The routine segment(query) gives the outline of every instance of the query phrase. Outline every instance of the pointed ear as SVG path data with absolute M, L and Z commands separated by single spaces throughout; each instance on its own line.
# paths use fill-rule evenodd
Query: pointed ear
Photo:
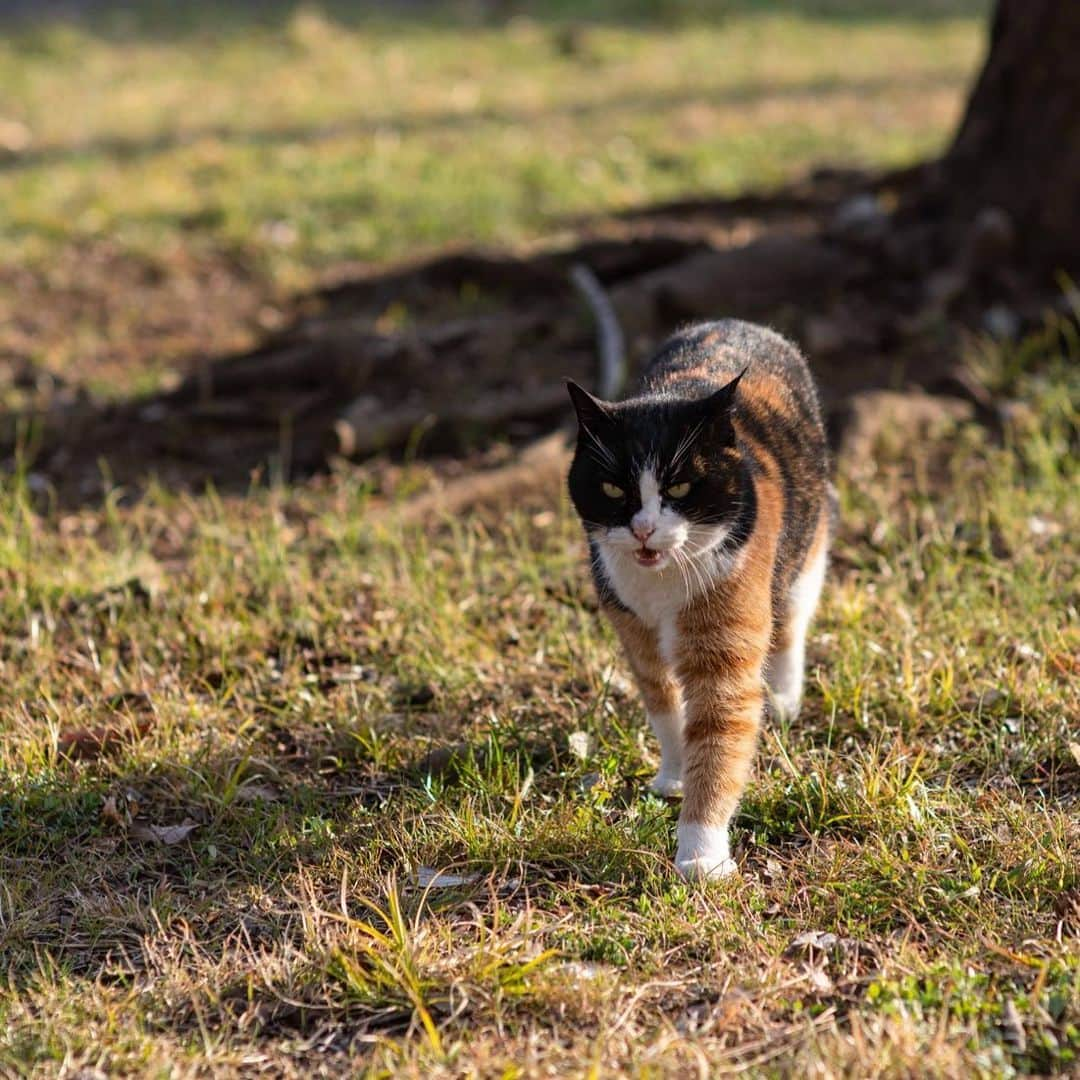
M 593 396 L 575 382 L 568 379 L 566 383 L 569 394 L 577 414 L 579 424 L 583 427 L 594 429 L 605 424 L 610 423 L 613 418 L 609 409 L 608 404 Z
M 705 437 L 717 445 L 733 445 L 735 440 L 735 432 L 732 420 L 732 412 L 735 404 L 739 383 L 749 368 L 745 368 L 725 385 L 702 401 L 702 407 L 707 419 L 704 429 Z
M 731 381 L 711 395 L 707 400 L 714 415 L 730 412 L 734 404 L 739 383 L 750 367 L 746 366 Z

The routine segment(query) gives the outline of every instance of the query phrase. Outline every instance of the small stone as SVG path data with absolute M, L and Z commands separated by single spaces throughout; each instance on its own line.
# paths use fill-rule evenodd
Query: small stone
M 482 876 L 478 873 L 469 873 L 461 874 L 421 865 L 415 872 L 413 881 L 417 887 L 427 889 L 443 889 L 458 888 L 471 885 L 477 882 Z
M 1036 660 L 1042 658 L 1042 654 L 1027 642 L 1015 642 L 1011 647 L 1011 651 L 1014 656 L 1020 659 L 1029 660 Z
M 1025 1053 L 1027 1044 L 1026 1035 L 1022 1019 L 1012 998 L 1006 1000 L 1002 1010 L 1001 1027 L 1006 1042 L 1018 1053 Z
M 982 317 L 982 323 L 985 330 L 996 339 L 1002 341 L 1014 341 L 1020 336 L 1021 322 L 1017 314 L 1004 305 L 994 305 L 985 311 Z
M 966 258 L 969 267 L 974 269 L 994 266 L 1007 259 L 1015 246 L 1016 230 L 1011 217 L 1006 211 L 997 207 L 986 207 L 979 212 L 974 221 L 968 239 Z
M 838 207 L 829 224 L 829 231 L 835 236 L 858 240 L 874 240 L 883 234 L 887 225 L 888 214 L 877 196 L 869 193 L 863 193 L 848 199 Z
M 591 739 L 588 733 L 583 731 L 577 731 L 570 734 L 568 738 L 568 747 L 572 755 L 579 760 L 583 761 L 587 759 L 591 751 Z
M 1062 531 L 1062 526 L 1058 523 L 1039 516 L 1032 515 L 1027 522 L 1028 530 L 1033 536 L 1041 538 L 1059 535 Z

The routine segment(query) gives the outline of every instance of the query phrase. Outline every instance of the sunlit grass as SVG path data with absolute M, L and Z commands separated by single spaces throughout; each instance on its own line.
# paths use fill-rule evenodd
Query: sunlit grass
M 997 394 L 1021 403 L 1000 439 L 966 422 L 915 445 L 887 435 L 866 459 L 841 462 L 842 523 L 813 644 L 807 704 L 798 724 L 769 724 L 734 834 L 739 881 L 691 887 L 671 873 L 676 810 L 644 791 L 656 753 L 611 634 L 593 612 L 579 529 L 568 508 L 524 501 L 516 512 L 399 529 L 375 494 L 378 464 L 292 487 L 255 485 L 246 497 L 151 490 L 139 503 L 56 510 L 21 467 L 0 488 L 0 1072 L 24 1075 L 310 1074 L 449 1075 L 773 1073 L 986 1076 L 1075 1070 L 1080 1046 L 1080 590 L 1076 344 L 1056 330 L 1011 350 L 992 345 L 970 360 Z M 503 23 L 461 7 L 410 20 L 317 9 L 146 10 L 14 29 L 0 45 L 3 104 L 0 232 L 14 270 L 42 276 L 52 295 L 132 293 L 100 322 L 55 307 L 56 331 L 12 317 L 12 352 L 64 371 L 95 350 L 124 362 L 94 370 L 95 388 L 128 394 L 186 348 L 196 311 L 146 312 L 147 282 L 164 275 L 169 305 L 230 252 L 281 284 L 302 282 L 339 258 L 384 259 L 452 242 L 515 242 L 548 235 L 569 215 L 784 181 L 817 161 L 892 164 L 932 151 L 947 134 L 979 47 L 978 5 L 929 0 L 905 8 L 825 0 L 783 13 L 764 0 L 703 10 L 691 0 L 636 0 L 614 20 L 611 4 L 559 5 Z M 150 826 L 191 828 L 176 844 L 154 844 Z M 425 467 L 412 463 L 400 488 L 423 487 Z M 214 289 L 240 288 L 233 270 Z
M 627 1069 L 752 1060 L 760 1045 L 785 1069 L 812 1052 L 860 1072 L 875 1062 L 964 1074 L 1071 1069 L 1079 1048 L 1077 665 L 1076 371 L 1053 336 L 1016 363 L 995 362 L 1001 389 L 1028 403 L 1033 424 L 1000 444 L 968 424 L 925 446 L 879 450 L 871 463 L 847 463 L 839 478 L 844 509 L 833 570 L 815 635 L 808 702 L 798 724 L 769 726 L 735 833 L 742 880 L 713 888 L 684 885 L 671 872 L 675 811 L 643 790 L 655 752 L 609 633 L 590 611 L 578 529 L 567 508 L 403 533 L 385 525 L 360 473 L 344 473 L 316 488 L 256 490 L 244 499 L 152 494 L 135 508 L 39 516 L 11 489 L 0 522 L 3 741 L 0 756 L 7 1066 L 102 1061 L 111 1069 L 141 1071 L 175 1054 L 230 1070 L 254 1052 L 285 1064 L 318 1039 L 336 1040 L 335 1070 L 375 1063 L 391 1071 L 576 1067 L 598 1055 Z M 72 762 L 71 733 L 114 726 L 123 733 L 105 752 Z M 198 827 L 176 847 L 133 839 L 137 822 Z M 454 887 L 425 890 L 413 876 L 424 866 L 462 875 Z M 805 932 L 834 933 L 819 950 L 798 940 Z M 557 1014 L 562 1041 L 547 1038 Z
M 834 19 L 761 7 L 725 18 L 635 22 L 519 16 L 504 25 L 465 20 L 451 8 L 432 18 L 355 17 L 311 7 L 239 29 L 212 6 L 185 33 L 116 17 L 101 24 L 35 22 L 0 41 L 0 78 L 9 89 L 5 119 L 10 146 L 0 176 L 5 245 L 39 261 L 63 243 L 102 240 L 161 256 L 173 247 L 221 246 L 244 253 L 281 280 L 294 284 L 330 260 L 396 257 L 451 242 L 517 242 L 550 230 L 568 215 L 609 211 L 682 195 L 780 183 L 822 160 L 873 165 L 899 164 L 937 149 L 951 127 L 980 46 L 980 19 L 959 4 L 950 18 L 922 21 L 895 8 L 865 19 Z

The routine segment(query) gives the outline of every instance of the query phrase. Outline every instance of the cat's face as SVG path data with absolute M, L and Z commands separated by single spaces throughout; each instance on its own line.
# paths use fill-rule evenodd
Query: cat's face
M 672 563 L 680 564 L 718 545 L 729 533 L 737 515 L 743 480 L 731 419 L 737 379 L 709 397 L 698 401 L 631 401 L 614 404 L 599 401 L 572 382 L 568 386 L 579 420 L 577 447 L 569 475 L 570 495 L 591 539 L 611 556 L 632 560 L 643 569 L 657 572 Z

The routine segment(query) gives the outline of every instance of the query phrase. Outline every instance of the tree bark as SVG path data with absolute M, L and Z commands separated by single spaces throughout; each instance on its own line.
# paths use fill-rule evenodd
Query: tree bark
M 1080 0 L 999 0 L 991 23 L 990 50 L 953 143 L 940 163 L 934 185 L 953 215 L 969 221 L 988 206 L 1002 208 L 1012 218 L 1021 260 L 1039 272 L 1080 271 Z

